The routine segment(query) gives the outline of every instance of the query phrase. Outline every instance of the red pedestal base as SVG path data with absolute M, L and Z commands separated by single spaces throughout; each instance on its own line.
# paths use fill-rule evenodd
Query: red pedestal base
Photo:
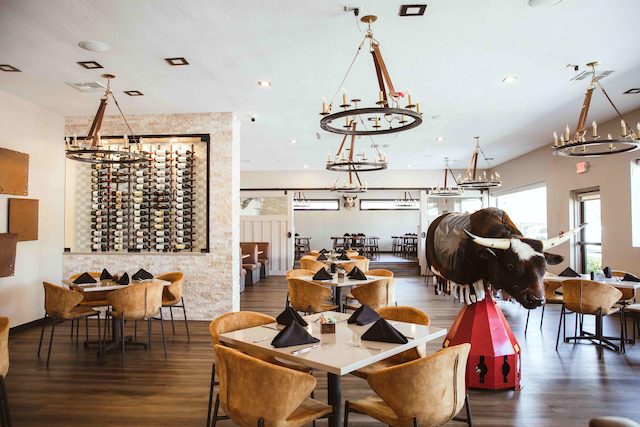
M 444 347 L 467 343 L 471 344 L 471 349 L 468 360 L 466 375 L 467 387 L 496 390 L 501 389 L 511 389 L 520 390 L 521 365 L 520 348 L 503 314 L 491 297 L 487 296 L 484 300 L 466 306 L 461 309 L 444 342 Z

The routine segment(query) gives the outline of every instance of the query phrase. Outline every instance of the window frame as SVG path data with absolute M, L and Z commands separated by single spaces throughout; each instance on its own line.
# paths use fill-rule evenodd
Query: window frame
M 416 198 L 416 203 L 415 207 L 400 207 L 396 206 L 395 208 L 362 208 L 362 202 L 390 202 L 395 203 L 396 199 L 359 199 L 359 210 L 364 211 L 420 211 L 420 200 Z
M 310 203 L 317 202 L 336 202 L 336 209 L 326 208 L 311 208 L 297 207 L 293 203 L 293 212 L 322 211 L 326 211 L 331 212 L 340 211 L 341 207 L 340 199 L 307 199 Z

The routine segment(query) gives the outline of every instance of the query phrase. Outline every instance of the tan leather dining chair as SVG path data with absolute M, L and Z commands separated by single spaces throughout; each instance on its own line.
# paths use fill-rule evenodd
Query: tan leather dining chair
M 594 281 L 577 279 L 562 281 L 563 295 L 563 303 L 557 335 L 556 346 L 557 351 L 561 327 L 564 321 L 563 337 L 565 342 L 583 340 L 587 340 L 596 344 L 599 359 L 602 357 L 604 346 L 615 349 L 617 346 L 610 341 L 617 338 L 603 336 L 603 318 L 621 310 L 614 306 L 620 299 L 622 295 L 621 291 L 612 286 Z M 580 335 L 572 337 L 566 337 L 566 316 L 570 313 L 576 313 L 576 331 L 578 322 L 577 315 L 594 315 L 596 318 L 594 334 L 582 331 L 582 324 L 580 330 Z M 622 350 L 624 343 L 624 319 L 621 314 L 621 345 L 618 351 Z
M 463 406 L 467 406 L 467 422 L 471 426 L 469 404 L 465 391 L 465 381 L 466 363 L 471 346 L 467 343 L 443 349 L 432 355 L 399 365 L 379 370 L 370 374 L 367 379 L 371 388 L 377 395 L 353 402 L 345 401 L 345 426 L 347 425 L 350 412 L 362 413 L 374 418 L 383 423 L 393 427 L 420 426 L 426 427 L 443 425 L 453 419 Z
M 359 256 L 359 252 L 356 250 L 347 250 L 346 253 L 349 258 L 354 258 Z
M 313 273 L 314 274 L 321 269 L 325 268 L 328 266 L 322 262 L 315 260 L 317 259 L 302 257 L 300 260 L 300 268 L 306 270 L 312 271 Z
M 3 426 L 11 427 L 11 422 L 10 411 L 8 402 L 8 398 L 4 380 L 9 370 L 9 355 L 8 340 L 10 325 L 9 317 L 0 317 L 0 421 Z
M 148 344 L 148 349 L 151 350 L 152 324 L 152 320 L 158 320 L 155 316 L 160 315 L 160 321 L 165 359 L 167 357 L 167 353 L 162 311 L 162 294 L 164 286 L 160 283 L 155 282 L 143 283 L 145 282 L 126 286 L 113 292 L 108 295 L 108 300 L 113 309 L 107 313 L 109 316 L 119 320 L 120 334 L 122 338 L 121 355 L 121 366 L 124 367 L 125 349 L 125 321 L 129 320 L 134 321 L 142 320 L 147 322 Z
M 361 259 L 358 257 L 353 257 L 355 258 L 351 258 L 351 262 L 347 262 L 340 265 L 345 271 L 349 272 L 356 266 L 362 271 L 364 272 L 369 270 L 369 266 L 370 260 L 366 258 L 362 257 L 360 257 L 365 259 Z
M 314 258 L 320 256 L 320 252 L 318 251 L 309 251 L 303 256 L 314 257 Z
M 286 272 L 285 276 L 287 279 L 290 278 L 305 276 L 312 276 L 316 273 L 314 271 L 302 269 L 293 269 Z
M 88 322 L 88 317 L 96 316 L 98 319 L 98 342 L 100 342 L 100 312 L 88 307 L 84 307 L 79 305 L 83 298 L 83 294 L 47 282 L 43 282 L 45 298 L 45 316 L 42 320 L 42 328 L 39 343 L 37 356 L 40 357 L 41 350 L 46 323 L 46 318 L 51 318 L 51 330 L 47 358 L 47 368 L 49 365 L 52 347 L 56 324 L 58 321 L 77 320 L 85 318 L 86 340 L 89 341 Z
M 82 301 L 78 304 L 81 306 L 94 308 L 99 307 L 104 307 L 108 306 L 108 302 L 106 298 L 108 291 L 102 292 L 98 291 L 90 292 L 83 292 L 81 288 L 76 288 L 75 291 L 81 293 L 83 297 Z M 73 336 L 75 326 L 76 338 L 76 342 L 78 338 L 79 326 L 75 320 L 71 320 L 71 335 Z M 99 281 L 102 272 L 87 272 L 90 276 Z M 84 273 L 76 273 L 69 277 L 69 280 L 73 281 L 74 280 Z
M 540 329 L 542 329 L 543 322 L 546 304 L 553 304 L 558 305 L 563 303 L 563 297 L 560 291 L 562 283 L 558 281 L 547 280 L 543 279 L 545 302 L 542 307 L 540 323 Z M 527 315 L 524 332 L 526 337 L 528 328 L 529 318 L 532 310 L 527 310 Z
M 351 291 L 350 295 L 361 304 L 365 304 L 374 309 L 376 309 L 387 306 L 387 302 L 389 301 L 389 279 L 385 278 L 386 279 L 380 279 L 361 285 L 354 287 Z M 353 310 L 358 309 L 358 306 L 347 304 L 344 309 Z
M 415 308 L 407 306 L 390 306 L 379 308 L 377 311 L 380 316 L 388 321 L 394 321 L 410 323 L 426 326 L 430 326 L 430 320 L 427 314 Z M 370 373 L 377 371 L 384 368 L 397 365 L 418 359 L 426 354 L 426 346 L 422 345 L 405 351 L 378 362 L 372 364 L 353 372 L 353 375 L 366 379 Z
M 389 283 L 388 292 L 388 298 L 387 305 L 392 305 L 396 304 L 395 293 L 395 280 L 393 271 L 386 269 L 370 269 L 372 270 L 365 271 L 365 275 L 369 276 L 373 276 L 384 277 L 388 278 Z
M 339 307 L 333 304 L 326 304 L 326 301 L 332 297 L 333 293 L 329 287 L 296 278 L 287 279 L 289 292 L 290 304 L 295 310 L 309 314 L 335 310 Z
M 168 272 L 155 277 L 158 279 L 171 282 L 171 285 L 164 287 L 162 295 L 162 307 L 169 307 L 173 335 L 175 333 L 174 318 L 172 310 L 174 308 L 182 308 L 184 321 L 188 340 L 190 340 L 190 335 L 188 322 L 184 300 L 183 293 L 184 274 L 181 272 Z
M 213 348 L 217 345 L 222 345 L 220 339 L 220 335 L 226 333 L 258 326 L 275 323 L 276 319 L 270 316 L 260 313 L 251 311 L 240 311 L 238 312 L 233 312 L 222 315 L 211 321 L 209 328 Z M 211 422 L 211 416 L 214 386 L 218 384 L 215 379 L 216 375 L 216 369 L 215 352 L 212 366 L 207 423 L 208 427 Z M 297 365 L 292 365 L 288 363 L 280 361 L 270 356 L 258 355 L 256 356 L 267 362 L 277 364 L 294 369 L 309 373 L 310 369 Z
M 309 397 L 316 385 L 316 379 L 308 374 L 269 363 L 227 347 L 216 345 L 214 349 L 218 366 L 220 389 L 214 410 L 214 425 L 220 405 L 233 422 L 242 427 L 268 426 L 295 427 L 304 425 L 332 413 L 332 407 Z

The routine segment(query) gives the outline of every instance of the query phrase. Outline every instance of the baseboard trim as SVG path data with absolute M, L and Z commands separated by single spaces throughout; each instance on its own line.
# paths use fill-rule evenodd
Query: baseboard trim
M 27 323 L 10 328 L 9 335 L 11 336 L 30 329 L 41 326 L 44 319 L 42 317 L 41 319 L 37 319 Z

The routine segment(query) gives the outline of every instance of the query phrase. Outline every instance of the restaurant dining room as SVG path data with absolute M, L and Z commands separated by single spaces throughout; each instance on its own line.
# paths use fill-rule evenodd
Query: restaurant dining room
M 640 97 L 639 2 L 635 0 L 432 0 L 427 2 L 306 0 L 0 0 L 0 427 L 170 426 L 243 427 L 351 426 L 640 427 Z

